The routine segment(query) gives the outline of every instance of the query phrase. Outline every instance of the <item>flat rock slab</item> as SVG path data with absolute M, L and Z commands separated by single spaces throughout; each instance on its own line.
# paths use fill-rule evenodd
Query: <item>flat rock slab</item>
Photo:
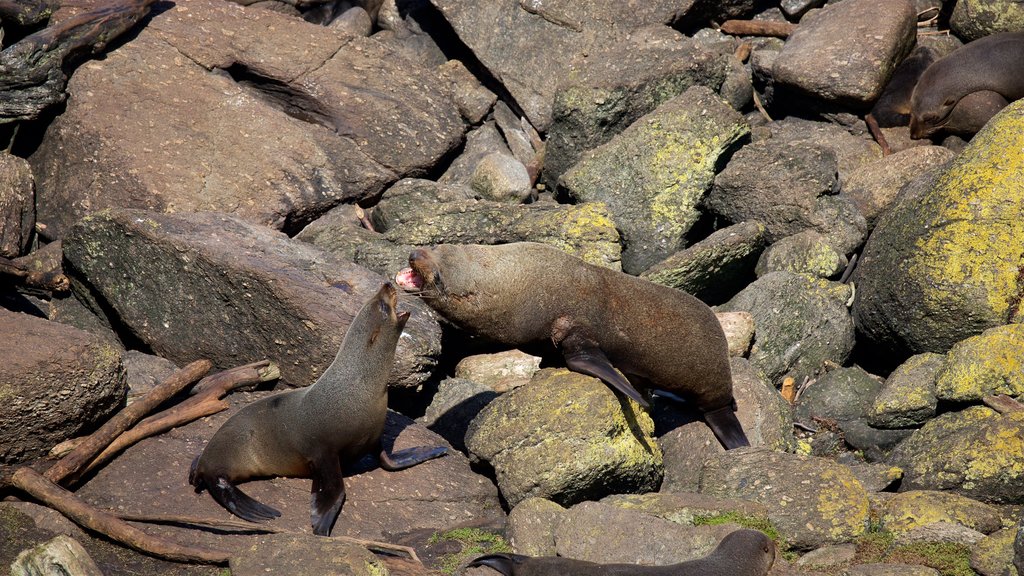
M 109 210 L 87 218 L 72 230 L 63 247 L 75 279 L 99 300 L 92 307 L 113 311 L 117 321 L 156 352 L 180 365 L 206 357 L 221 369 L 265 359 L 278 363 L 284 382 L 300 387 L 312 384 L 335 356 L 352 317 L 386 280 L 382 276 L 270 229 L 217 213 L 173 215 L 133 210 Z M 400 309 L 413 312 L 399 343 L 390 384 L 415 387 L 426 378 L 440 351 L 440 328 L 433 313 L 415 297 L 401 297 Z
M 800 25 L 787 40 L 773 67 L 773 75 L 777 86 L 784 86 L 829 102 L 857 106 L 868 106 L 878 97 L 896 66 L 913 46 L 916 34 L 915 4 L 909 0 L 897 0 L 880 3 L 874 0 L 848 0 L 809 14 L 800 20 Z
M 345 483 L 347 498 L 332 534 L 395 542 L 399 536 L 418 530 L 445 530 L 464 525 L 501 525 L 504 518 L 494 485 L 486 478 L 471 471 L 468 460 L 458 452 L 450 450 L 448 455 L 398 472 L 389 472 L 376 467 L 367 471 L 346 471 Z M 167 514 L 228 520 L 237 519 L 222 508 L 206 493 L 196 494 L 187 481 L 189 466 L 210 438 L 237 409 L 269 393 L 259 392 L 229 395 L 231 409 L 141 442 L 127 450 L 105 467 L 76 492 L 79 497 L 99 507 L 137 514 Z M 283 515 L 271 522 L 274 526 L 310 535 L 310 479 L 275 478 L 245 483 L 243 488 L 250 496 L 281 511 Z M 253 538 L 265 538 L 265 535 L 242 535 L 228 531 L 206 531 L 167 526 L 147 525 L 147 531 L 166 535 L 176 541 L 241 552 L 249 549 Z M 399 414 L 389 411 L 384 442 L 398 450 L 417 446 L 447 445 L 443 439 Z
M 253 538 L 251 546 L 231 557 L 229 564 L 231 576 L 263 576 L 267 574 L 315 574 L 325 576 L 378 576 L 388 573 L 383 561 L 361 545 L 307 534 L 269 534 Z
M 434 73 L 409 62 L 373 39 L 357 38 L 275 12 L 212 0 L 182 0 L 153 18 L 136 38 L 77 70 L 70 82 L 66 111 L 53 123 L 30 160 L 38 177 L 40 219 L 57 238 L 80 216 L 103 207 L 119 206 L 168 211 L 216 210 L 236 214 L 254 222 L 295 230 L 338 203 L 368 198 L 402 175 L 423 173 L 462 141 L 464 126 L 447 87 Z
M 45 455 L 54 445 L 103 423 L 123 405 L 127 391 L 120 349 L 100 337 L 66 325 L 0 308 L 0 331 L 5 342 L 0 348 L 0 365 L 4 366 L 0 378 L 0 463 L 17 463 Z

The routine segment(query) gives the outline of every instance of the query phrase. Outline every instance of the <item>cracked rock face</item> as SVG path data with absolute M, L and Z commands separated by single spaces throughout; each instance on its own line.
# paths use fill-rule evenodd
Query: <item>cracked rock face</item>
M 423 174 L 462 140 L 464 127 L 447 85 L 434 74 L 405 60 L 388 47 L 368 38 L 356 38 L 275 12 L 210 0 L 182 0 L 153 18 L 132 41 L 79 68 L 69 82 L 67 110 L 52 124 L 30 161 L 37 176 L 39 218 L 59 238 L 77 218 L 100 208 L 118 206 L 171 212 L 217 210 L 280 229 L 295 230 L 338 203 L 371 197 L 400 176 Z

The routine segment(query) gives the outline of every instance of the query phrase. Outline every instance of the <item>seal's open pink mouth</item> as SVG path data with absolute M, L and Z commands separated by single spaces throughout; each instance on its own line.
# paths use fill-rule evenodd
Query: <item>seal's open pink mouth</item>
M 405 268 L 397 273 L 395 277 L 395 283 L 404 290 L 410 291 L 414 291 L 422 289 L 423 283 L 423 279 L 416 271 L 411 268 Z

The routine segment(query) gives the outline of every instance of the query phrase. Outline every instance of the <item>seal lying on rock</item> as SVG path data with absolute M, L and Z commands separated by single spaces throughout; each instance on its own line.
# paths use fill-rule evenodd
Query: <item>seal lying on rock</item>
M 910 126 L 912 139 L 924 138 L 940 130 L 946 125 L 959 102 L 970 94 L 978 92 L 996 93 L 976 97 L 973 107 L 965 106 L 961 113 L 972 118 L 971 123 L 978 124 L 978 116 L 983 111 L 991 116 L 995 101 L 1000 103 L 999 96 L 1008 103 L 1024 97 L 1024 31 L 991 35 L 969 43 L 931 64 L 920 77 L 912 93 Z
M 312 386 L 263 398 L 245 407 L 229 419 L 215 434 L 202 452 L 192 463 L 188 479 L 198 493 L 205 488 L 218 503 L 237 516 L 255 522 L 277 517 L 280 512 L 251 498 L 234 484 L 259 477 L 284 476 L 312 478 L 312 528 L 317 535 L 329 535 L 345 498 L 342 468 L 373 451 L 379 451 L 382 468 L 399 470 L 445 454 L 447 448 L 413 448 L 388 455 L 380 446 L 387 413 L 387 383 L 399 337 L 409 317 L 409 312 L 396 313 L 397 293 L 391 283 L 385 283 L 372 299 L 363 306 L 350 325 L 334 361 Z
M 429 305 L 460 327 L 506 345 L 520 346 L 549 341 L 559 348 L 571 370 L 599 378 L 646 407 L 648 403 L 632 384 L 673 392 L 693 401 L 718 439 L 728 449 L 750 445 L 736 416 L 726 338 L 716 317 L 708 306 L 689 294 L 619 272 L 588 264 L 555 248 L 540 243 L 515 243 L 495 246 L 471 245 L 443 245 L 413 250 L 409 258 L 411 268 L 400 271 L 395 282 L 404 289 L 418 291 Z
M 771 539 L 756 530 L 741 529 L 727 535 L 713 552 L 704 558 L 663 566 L 645 566 L 633 564 L 601 564 L 560 557 L 532 557 L 514 554 L 492 554 L 479 557 L 470 562 L 467 566 L 488 566 L 507 576 L 704 576 L 766 576 L 775 561 L 775 546 Z

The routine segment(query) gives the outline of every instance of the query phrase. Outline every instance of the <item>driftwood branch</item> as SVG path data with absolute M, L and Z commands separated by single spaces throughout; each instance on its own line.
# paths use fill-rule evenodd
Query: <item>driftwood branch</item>
M 45 477 L 54 483 L 72 483 L 80 477 L 84 466 L 121 434 L 158 406 L 188 386 L 194 383 L 210 370 L 212 363 L 208 360 L 199 360 L 177 371 L 143 397 L 123 409 L 59 461 L 45 473 Z
M 45 271 L 32 271 L 15 261 L 4 257 L 0 257 L 0 276 L 5 276 L 14 279 L 16 284 L 24 285 L 29 288 L 35 288 L 50 292 L 62 293 L 70 290 L 70 282 L 60 269 Z
M 84 474 L 102 465 L 126 448 L 146 438 L 227 409 L 230 405 L 221 399 L 232 390 L 244 386 L 276 379 L 280 376 L 278 367 L 267 360 L 257 362 L 224 371 L 203 378 L 193 389 L 200 391 L 183 402 L 160 413 L 144 419 L 135 426 L 116 437 L 81 473 Z
M 740 36 L 769 36 L 783 38 L 787 38 L 796 29 L 796 25 L 788 22 L 774 21 L 748 20 L 727 20 L 721 24 L 720 29 L 723 33 Z
M 0 123 L 32 119 L 49 106 L 63 100 L 66 80 L 64 70 L 66 62 L 73 56 L 86 50 L 96 53 L 103 50 L 110 41 L 127 31 L 148 14 L 154 0 L 117 0 L 103 3 L 98 7 L 67 19 L 28 36 L 0 52 Z M 42 7 L 47 17 L 53 7 Z M 5 5 L 0 3 L 0 14 L 4 13 Z M 7 1 L 6 4 L 17 5 L 21 3 Z
M 12 484 L 49 507 L 60 512 L 81 526 L 94 531 L 134 549 L 157 557 L 173 561 L 224 564 L 228 562 L 229 556 L 227 552 L 208 548 L 185 546 L 163 538 L 150 535 L 120 519 L 81 500 L 71 493 L 53 483 L 42 475 L 28 467 L 21 467 L 12 476 Z
M 117 517 L 125 521 L 148 523 L 189 525 L 218 529 L 235 529 L 256 532 L 287 534 L 302 534 L 295 530 L 233 519 L 229 520 L 173 515 L 134 514 L 116 513 Z M 380 551 L 390 553 L 398 552 L 407 555 L 410 559 L 422 564 L 414 548 L 400 545 L 345 536 L 331 536 L 331 538 L 363 546 L 372 551 Z
M 1008 395 L 998 394 L 996 395 L 989 395 L 982 398 L 984 404 L 1002 414 L 1020 411 L 1024 411 L 1024 405 Z

